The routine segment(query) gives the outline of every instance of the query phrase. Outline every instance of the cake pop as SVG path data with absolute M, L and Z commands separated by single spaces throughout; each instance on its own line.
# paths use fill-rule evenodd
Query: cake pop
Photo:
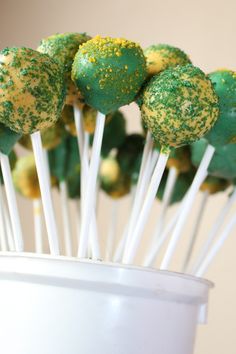
M 82 45 L 76 55 L 74 61 L 72 68 L 72 78 L 82 95 L 86 103 L 104 114 L 107 114 L 116 110 L 122 106 L 131 103 L 137 94 L 146 77 L 146 64 L 143 52 L 139 45 L 126 39 L 105 37 L 96 36 Z
M 236 177 L 236 144 L 227 144 L 229 145 L 219 146 L 216 147 L 214 155 L 208 168 L 208 173 L 213 176 L 226 179 L 232 179 Z M 208 143 L 205 139 L 201 139 L 191 145 L 191 155 L 192 163 L 197 167 L 200 163 L 205 151 L 206 147 Z
M 58 185 L 62 181 L 66 181 L 67 185 L 68 193 L 69 198 L 78 198 L 80 195 L 80 161 L 77 142 L 76 138 L 72 136 L 66 136 L 63 140 L 57 147 L 49 151 L 48 155 L 49 157 L 49 163 L 51 175 L 56 178 Z
M 219 111 L 218 106 L 218 99 L 208 78 L 200 69 L 189 64 L 190 65 L 167 69 L 151 79 L 145 88 L 143 94 L 143 102 L 141 108 L 142 117 L 145 124 L 152 134 L 153 138 L 164 147 L 177 147 L 188 144 L 200 138 L 209 131 L 217 119 Z
M 220 146 L 232 143 L 236 143 L 236 72 L 224 69 L 226 70 L 219 70 L 209 74 L 209 77 L 212 83 L 213 83 L 214 89 L 219 98 L 219 104 L 220 112 L 219 117 L 213 127 L 208 133 L 205 137 L 211 145 L 216 146 Z
M 13 171 L 13 181 L 16 189 L 19 193 L 25 197 L 33 199 L 36 199 L 40 198 L 40 189 L 39 184 L 35 162 L 33 154 L 30 154 L 23 157 L 20 157 L 17 161 L 15 167 Z
M 183 51 L 178 48 L 165 44 L 160 44 L 156 45 L 152 45 L 145 49 L 144 53 L 146 58 L 148 74 L 152 76 L 170 67 L 174 67 L 178 65 L 185 65 L 191 63 L 189 57 Z
M 186 173 L 181 173 L 179 174 L 174 187 L 171 197 L 169 205 L 171 205 L 175 203 L 180 202 L 184 197 L 189 188 L 190 187 L 194 177 L 194 171 L 192 168 L 192 170 Z M 168 176 L 168 170 L 166 170 L 164 174 L 157 193 L 157 198 L 162 201 L 164 193 Z
M 118 150 L 117 157 L 120 167 L 123 173 L 126 173 L 131 176 L 138 173 L 140 167 L 142 152 L 143 154 L 144 142 L 144 137 L 140 134 L 131 134 L 126 137 L 126 138 L 124 142 L 120 147 Z
M 0 121 L 12 130 L 21 134 L 30 134 L 34 132 L 48 128 L 54 124 L 60 116 L 64 101 L 65 93 L 65 88 L 61 66 L 47 55 L 27 48 L 5 48 L 0 53 Z
M 126 136 L 126 121 L 124 115 L 119 111 L 114 112 L 114 113 L 107 115 L 106 119 L 106 123 L 104 131 L 102 146 L 101 151 L 102 156 L 108 156 L 108 155 L 112 149 L 116 149 L 121 147 L 125 140 Z
M 102 161 L 100 169 L 100 178 L 101 186 L 102 190 L 106 192 L 108 195 L 114 199 L 117 199 L 122 197 L 126 195 L 130 192 L 130 188 L 131 184 L 130 178 L 127 174 L 123 174 L 121 170 L 118 162 L 115 158 L 111 157 L 107 157 Z
M 39 52 L 48 54 L 48 55 L 62 64 L 64 71 L 64 75 L 66 83 L 67 89 L 66 100 L 66 104 L 72 105 L 80 99 L 79 93 L 71 79 L 71 70 L 74 57 L 79 48 L 81 44 L 92 38 L 85 33 L 64 33 L 62 34 L 57 34 L 53 35 L 41 40 L 39 47 L 37 49 Z

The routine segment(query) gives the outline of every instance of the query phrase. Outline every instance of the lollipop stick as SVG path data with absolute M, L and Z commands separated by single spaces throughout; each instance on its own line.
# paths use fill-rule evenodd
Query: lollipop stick
M 69 211 L 68 198 L 67 186 L 65 181 L 60 181 L 59 187 L 60 191 L 60 198 L 62 215 L 64 234 L 64 238 L 65 252 L 66 256 L 72 256 L 72 248 L 71 231 L 71 227 Z
M 186 220 L 193 204 L 197 193 L 202 183 L 207 175 L 207 170 L 215 151 L 215 147 L 208 145 L 205 152 L 201 162 L 189 190 L 182 209 L 178 220 L 174 230 L 172 236 L 161 264 L 161 269 L 166 269 L 168 268 L 178 243 L 178 241 L 181 235 L 183 227 L 186 222 Z
M 151 242 L 150 251 L 151 252 L 155 243 L 163 228 L 165 220 L 166 214 L 174 189 L 176 181 L 178 176 L 178 172 L 176 168 L 172 167 L 169 171 L 167 180 L 165 188 L 162 202 L 161 206 L 161 210 L 157 220 L 156 226 L 153 234 Z
M 41 207 L 41 203 L 40 199 L 34 199 L 33 202 L 33 211 L 34 217 L 35 243 L 35 251 L 40 254 L 43 253 L 42 231 L 42 226 Z
M 75 228 L 76 232 L 76 239 L 77 243 L 75 253 L 76 255 L 79 244 L 80 233 L 81 221 L 81 200 L 78 198 L 76 198 L 74 202 L 75 206 L 75 210 L 76 216 L 75 220 L 76 222 Z M 73 253 L 74 255 L 74 250 Z
M 51 184 L 50 169 L 49 162 L 48 153 L 46 149 L 43 149 L 43 152 L 45 164 L 46 171 L 49 185 Z
M 222 208 L 214 222 L 207 237 L 205 244 L 204 244 L 196 261 L 191 272 L 193 274 L 195 274 L 197 270 L 200 266 L 207 255 L 209 249 L 211 245 L 214 241 L 217 235 L 219 230 L 223 223 L 227 214 L 232 206 L 236 200 L 236 188 L 235 188 L 233 193 L 232 194 L 228 199 L 224 207 Z
M 200 265 L 197 269 L 194 274 L 195 276 L 202 277 L 209 267 L 215 257 L 229 236 L 231 232 L 236 225 L 236 215 L 234 215 L 231 219 L 222 233 L 219 237 L 218 239 L 211 249 L 207 256 Z
M 0 189 L 2 204 L 4 218 L 5 224 L 5 228 L 8 242 L 8 246 L 10 251 L 14 251 L 16 250 L 15 247 L 14 239 L 10 219 L 8 208 L 5 201 L 5 196 L 2 189 L 3 188 L 0 184 Z
M 119 205 L 117 200 L 113 200 L 112 198 L 111 214 L 110 219 L 109 217 L 110 222 L 108 231 L 106 249 L 106 255 L 105 257 L 106 261 L 110 261 L 113 253 L 113 249 L 116 235 L 117 222 L 118 214 L 118 207 Z
M 141 237 L 153 203 L 155 199 L 161 180 L 168 159 L 169 153 L 160 153 L 159 158 L 156 164 L 147 192 L 142 208 L 137 219 L 136 227 L 135 228 L 130 243 L 129 248 L 125 250 L 123 261 L 125 263 L 132 263 L 136 254 L 139 243 L 140 243 Z
M 171 231 L 173 230 L 176 223 L 178 219 L 179 213 L 178 209 L 176 213 L 174 216 L 168 224 L 164 229 L 158 238 L 156 243 L 153 246 L 153 247 L 148 254 L 145 259 L 142 265 L 147 267 L 151 267 L 154 264 L 158 254 L 164 243 L 167 239 Z
M 16 196 L 13 184 L 8 156 L 0 152 L 0 158 L 3 177 L 7 198 L 11 221 L 13 232 L 15 244 L 16 251 L 19 252 L 23 251 L 24 246 L 23 243 L 23 238 L 21 228 L 20 218 L 19 216 L 16 198 Z
M 3 203 L 3 199 L 1 194 L 0 197 L 0 247 L 1 251 L 6 252 L 8 250 L 6 229 L 6 225 L 4 216 Z
M 181 271 L 183 272 L 187 272 L 187 271 L 189 264 L 193 251 L 196 241 L 199 229 L 206 206 L 209 195 L 209 193 L 208 191 L 204 191 L 202 194 L 202 199 L 200 204 L 199 207 L 197 215 L 191 234 L 189 238 L 189 243 L 187 247 L 187 251 L 186 254 Z
M 151 134 L 148 130 L 147 134 L 144 147 L 141 164 L 140 169 L 139 176 L 137 184 L 137 190 L 139 189 L 141 184 L 142 178 L 143 173 L 145 168 L 146 163 L 151 151 L 153 150 L 153 140 L 151 136 Z
M 80 155 L 80 160 L 82 161 L 83 152 L 84 142 L 84 136 L 83 131 L 84 133 L 82 118 L 81 112 L 79 108 L 75 105 L 74 106 L 74 117 L 76 129 L 78 144 L 79 151 Z
M 129 224 L 127 223 L 124 229 L 124 231 L 121 238 L 120 239 L 116 248 L 113 258 L 113 262 L 121 262 L 126 240 L 127 230 Z M 134 200 L 136 192 L 136 186 L 132 186 L 131 193 L 131 207 L 132 207 Z
M 94 207 L 96 188 L 96 184 L 98 173 L 100 160 L 100 156 L 102 141 L 103 134 L 105 122 L 105 115 L 99 113 L 97 117 L 93 144 L 90 164 L 88 177 L 86 185 L 86 191 L 83 210 L 82 215 L 82 221 L 81 228 L 80 241 L 78 253 L 78 256 L 82 258 L 86 256 L 89 235 L 89 231 L 90 215 L 91 211 Z
M 95 207 L 94 210 L 91 211 L 91 223 L 89 233 L 89 241 L 91 248 L 92 255 L 92 259 L 100 260 L 101 258 L 100 245 L 99 247 L 98 235 L 97 224 L 96 220 Z
M 153 156 L 152 156 L 154 153 L 155 161 L 154 161 L 156 164 L 158 157 L 159 153 L 156 151 L 152 152 L 150 149 L 149 155 L 146 162 L 144 171 L 143 171 L 141 180 L 138 182 L 140 182 L 138 187 L 137 185 L 137 188 L 135 196 L 128 226 L 126 230 L 126 234 L 125 239 L 126 237 L 125 245 L 124 254 L 126 253 L 129 247 L 129 245 L 133 236 L 133 231 L 135 227 L 137 218 L 142 206 L 143 200 L 149 184 L 152 172 L 153 172 Z
M 57 230 L 55 217 L 50 188 L 48 177 L 47 168 L 45 165 L 45 157 L 44 157 L 40 132 L 36 132 L 31 134 L 31 138 L 34 154 L 37 172 L 38 173 L 39 183 L 40 187 L 45 218 L 47 231 L 48 234 L 49 244 L 51 254 L 55 255 L 59 255 L 60 252 L 59 249 L 58 235 Z

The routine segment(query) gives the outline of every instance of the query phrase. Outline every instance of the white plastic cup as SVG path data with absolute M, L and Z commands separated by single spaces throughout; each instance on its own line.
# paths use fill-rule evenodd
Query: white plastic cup
M 209 290 L 213 285 L 208 281 L 190 276 L 166 271 L 159 271 L 137 267 L 78 260 L 64 257 L 56 257 L 28 254 L 0 254 L 0 352 L 6 354 L 166 354 L 192 354 L 198 321 L 205 317 Z

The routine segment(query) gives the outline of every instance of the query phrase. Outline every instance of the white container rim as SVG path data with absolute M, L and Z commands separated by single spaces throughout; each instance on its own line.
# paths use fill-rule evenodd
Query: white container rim
M 104 262 L 85 259 L 80 259 L 73 257 L 42 255 L 31 253 L 0 252 L 0 279 L 8 280 L 12 280 L 63 287 L 86 289 L 91 289 L 91 291 L 108 292 L 139 297 L 162 298 L 166 300 L 195 304 L 204 304 L 208 302 L 208 295 L 209 289 L 215 285 L 208 280 L 190 275 L 169 271 L 123 264 Z

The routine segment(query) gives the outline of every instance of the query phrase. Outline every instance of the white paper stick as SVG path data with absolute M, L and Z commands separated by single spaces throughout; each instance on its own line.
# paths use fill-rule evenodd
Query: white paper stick
M 65 181 L 60 181 L 59 187 L 60 191 L 60 196 L 61 208 L 63 224 L 63 229 L 65 253 L 66 256 L 72 256 L 72 237 L 71 226 L 69 209 L 68 198 L 67 185 Z
M 153 149 L 153 140 L 151 136 L 151 134 L 148 130 L 147 134 L 144 147 L 141 163 L 139 174 L 139 176 L 136 189 L 137 191 L 140 187 L 141 181 L 142 181 L 142 177 L 145 167 L 148 157 L 150 153 Z
M 106 245 L 106 253 L 105 257 L 106 261 L 111 261 L 112 257 L 115 240 L 116 236 L 116 232 L 118 219 L 118 213 L 119 201 L 112 199 L 111 200 L 111 211 L 109 219 L 110 221 L 108 228 L 107 240 Z
M 6 225 L 4 215 L 3 198 L 2 194 L 2 190 L 0 187 L 0 247 L 1 251 L 6 252 L 8 249 L 7 234 L 6 229 Z
M 42 219 L 41 204 L 41 200 L 39 199 L 34 199 L 33 202 L 33 208 L 34 222 L 34 226 L 35 244 L 35 251 L 40 254 L 43 253 L 43 249 L 42 230 Z
M 140 242 L 143 231 L 148 218 L 149 214 L 157 193 L 161 180 L 168 158 L 169 154 L 160 153 L 159 157 L 152 176 L 142 208 L 137 219 L 137 223 L 132 235 L 132 240 L 130 241 L 129 248 L 125 250 L 124 256 L 122 261 L 125 263 L 132 263 L 136 254 L 138 246 Z
M 31 135 L 31 138 L 34 154 L 36 166 L 39 182 L 41 194 L 44 213 L 47 231 L 48 235 L 49 245 L 50 251 L 52 255 L 59 255 L 60 251 L 59 250 L 59 245 L 58 236 L 54 211 L 51 193 L 50 187 L 48 179 L 47 168 L 45 162 L 45 157 L 43 151 L 41 138 L 39 130 Z
M 91 249 L 91 258 L 95 260 L 101 259 L 100 245 L 99 244 L 97 224 L 96 215 L 96 208 L 98 192 L 98 181 L 96 181 L 96 185 L 94 197 L 94 206 L 92 211 L 91 209 L 91 216 L 92 214 L 91 223 L 89 229 L 89 245 Z M 87 179 L 88 179 L 89 171 L 89 161 L 90 163 L 89 154 L 89 143 L 90 135 L 88 132 L 84 132 L 84 144 L 83 148 L 82 167 L 82 187 L 81 192 L 82 190 L 81 197 L 82 200 L 81 205 L 81 215 L 83 215 L 83 208 L 85 204 Z
M 74 116 L 76 128 L 78 143 L 80 157 L 81 167 L 81 193 L 80 208 L 80 212 L 81 220 L 83 220 L 83 216 L 85 205 L 86 191 L 89 173 L 89 133 L 85 132 L 83 127 L 82 116 L 81 112 L 77 106 L 74 106 Z M 98 232 L 96 223 L 95 206 L 97 199 L 97 183 L 96 185 L 96 192 L 94 195 L 94 212 L 90 211 L 93 215 L 92 222 L 89 227 L 89 240 L 88 244 L 91 246 L 92 258 L 95 259 L 100 259 L 101 257 L 100 248 L 98 238 Z M 83 224 L 80 224 L 81 229 Z M 83 255 L 86 257 L 86 254 Z M 81 235 L 79 235 L 79 239 Z
M 91 211 L 95 206 L 95 199 L 96 185 L 99 167 L 100 159 L 100 155 L 103 135 L 105 122 L 105 114 L 99 113 L 96 120 L 96 125 L 92 150 L 91 159 L 86 187 L 85 202 L 82 214 L 80 241 L 78 252 L 78 257 L 82 258 L 86 257 L 86 254 L 88 245 L 89 233 L 90 215 Z
M 75 252 L 73 250 L 73 254 L 77 254 L 77 252 L 79 244 L 80 235 L 81 219 L 81 210 L 80 206 L 81 202 L 79 198 L 76 198 L 74 201 L 76 213 L 76 217 L 75 219 L 76 223 L 75 227 L 76 233 L 76 240 L 77 242 Z
M 177 168 L 173 167 L 169 169 L 169 171 L 165 188 L 160 212 L 158 216 L 157 222 L 155 228 L 151 242 L 151 246 L 150 248 L 152 249 L 154 244 L 155 244 L 163 229 L 163 228 L 165 221 L 167 210 L 170 203 L 171 199 L 174 189 L 176 181 L 178 176 L 178 173 Z
M 178 220 L 172 235 L 161 265 L 161 269 L 167 269 L 173 256 L 177 246 L 179 239 L 181 236 L 183 227 L 191 210 L 193 204 L 197 193 L 202 183 L 207 175 L 207 170 L 215 151 L 215 147 L 208 145 L 205 152 L 201 162 L 195 176 L 186 198 Z
M 116 263 L 121 262 L 126 240 L 127 231 L 129 223 L 127 222 L 124 228 L 124 233 L 123 231 L 122 236 L 119 241 L 113 256 L 113 257 L 112 261 Z M 134 201 L 134 200 L 136 193 L 136 185 L 134 186 L 132 186 L 131 191 L 131 199 L 130 197 L 131 203 L 130 208 L 132 208 Z
M 89 172 L 89 134 L 85 132 L 84 133 L 84 141 L 83 150 L 81 161 L 81 215 L 83 215 L 83 208 L 85 200 L 86 190 L 86 184 Z
M 79 151 L 80 157 L 80 161 L 82 161 L 83 152 L 84 142 L 84 136 L 83 132 L 84 132 L 82 119 L 82 115 L 80 110 L 75 104 L 74 107 L 74 117 L 76 129 L 78 144 Z
M 194 225 L 193 226 L 189 239 L 189 241 L 183 264 L 181 271 L 182 272 L 188 272 L 189 263 L 191 258 L 196 241 L 201 223 L 209 196 L 209 192 L 207 191 L 203 191 L 205 192 L 202 192 L 201 200 L 197 213 Z
M 13 252 L 16 251 L 14 239 L 11 223 L 8 209 L 7 204 L 5 201 L 5 193 L 3 193 L 3 187 L 1 184 L 0 188 L 0 192 L 2 197 L 2 203 L 4 218 L 6 230 L 7 239 L 8 243 L 9 250 Z
M 3 178 L 6 192 L 7 199 L 10 215 L 13 233 L 14 237 L 15 247 L 17 252 L 22 252 L 24 248 L 22 232 L 19 214 L 17 205 L 16 196 L 13 184 L 11 173 L 10 165 L 8 156 L 0 152 L 0 158 Z
M 222 208 L 216 218 L 208 234 L 205 242 L 197 258 L 196 262 L 195 262 L 191 272 L 193 274 L 195 274 L 200 265 L 206 257 L 211 245 L 212 245 L 226 217 L 232 206 L 236 201 L 236 188 L 235 188 L 232 194 L 228 199 L 226 203 Z
M 49 161 L 48 154 L 47 150 L 43 148 L 43 152 L 45 164 L 46 171 L 49 185 L 51 185 L 50 169 L 49 165 Z
M 151 249 L 149 251 L 147 255 L 144 260 L 143 264 L 141 265 L 148 267 L 149 267 L 153 266 L 158 255 L 164 243 L 167 239 L 170 233 L 172 232 L 177 221 L 180 213 L 181 205 L 183 205 L 183 201 L 182 200 L 180 207 L 179 207 L 170 221 L 165 227 Z
M 224 230 L 217 240 L 215 244 L 213 245 L 211 249 L 202 263 L 196 271 L 194 275 L 198 277 L 202 277 L 205 273 L 221 248 L 224 244 L 227 239 L 230 235 L 233 229 L 236 225 L 236 215 L 234 215 L 227 224 Z
M 147 158 L 147 159 L 143 173 L 142 172 L 142 177 L 139 181 L 139 187 L 137 186 L 136 192 L 133 204 L 129 222 L 126 231 L 125 239 L 126 238 L 124 250 L 124 254 L 128 251 L 131 240 L 132 240 L 134 228 L 135 228 L 137 219 L 140 212 L 145 195 L 147 191 L 148 186 L 150 182 L 151 176 L 153 172 L 153 169 L 157 161 L 159 154 L 156 150 L 153 153 L 151 149 Z
M 94 260 L 101 260 L 101 254 L 99 242 L 98 237 L 97 221 L 96 220 L 95 207 L 94 210 L 91 211 L 91 222 L 89 230 L 89 243 L 91 248 L 92 258 Z

